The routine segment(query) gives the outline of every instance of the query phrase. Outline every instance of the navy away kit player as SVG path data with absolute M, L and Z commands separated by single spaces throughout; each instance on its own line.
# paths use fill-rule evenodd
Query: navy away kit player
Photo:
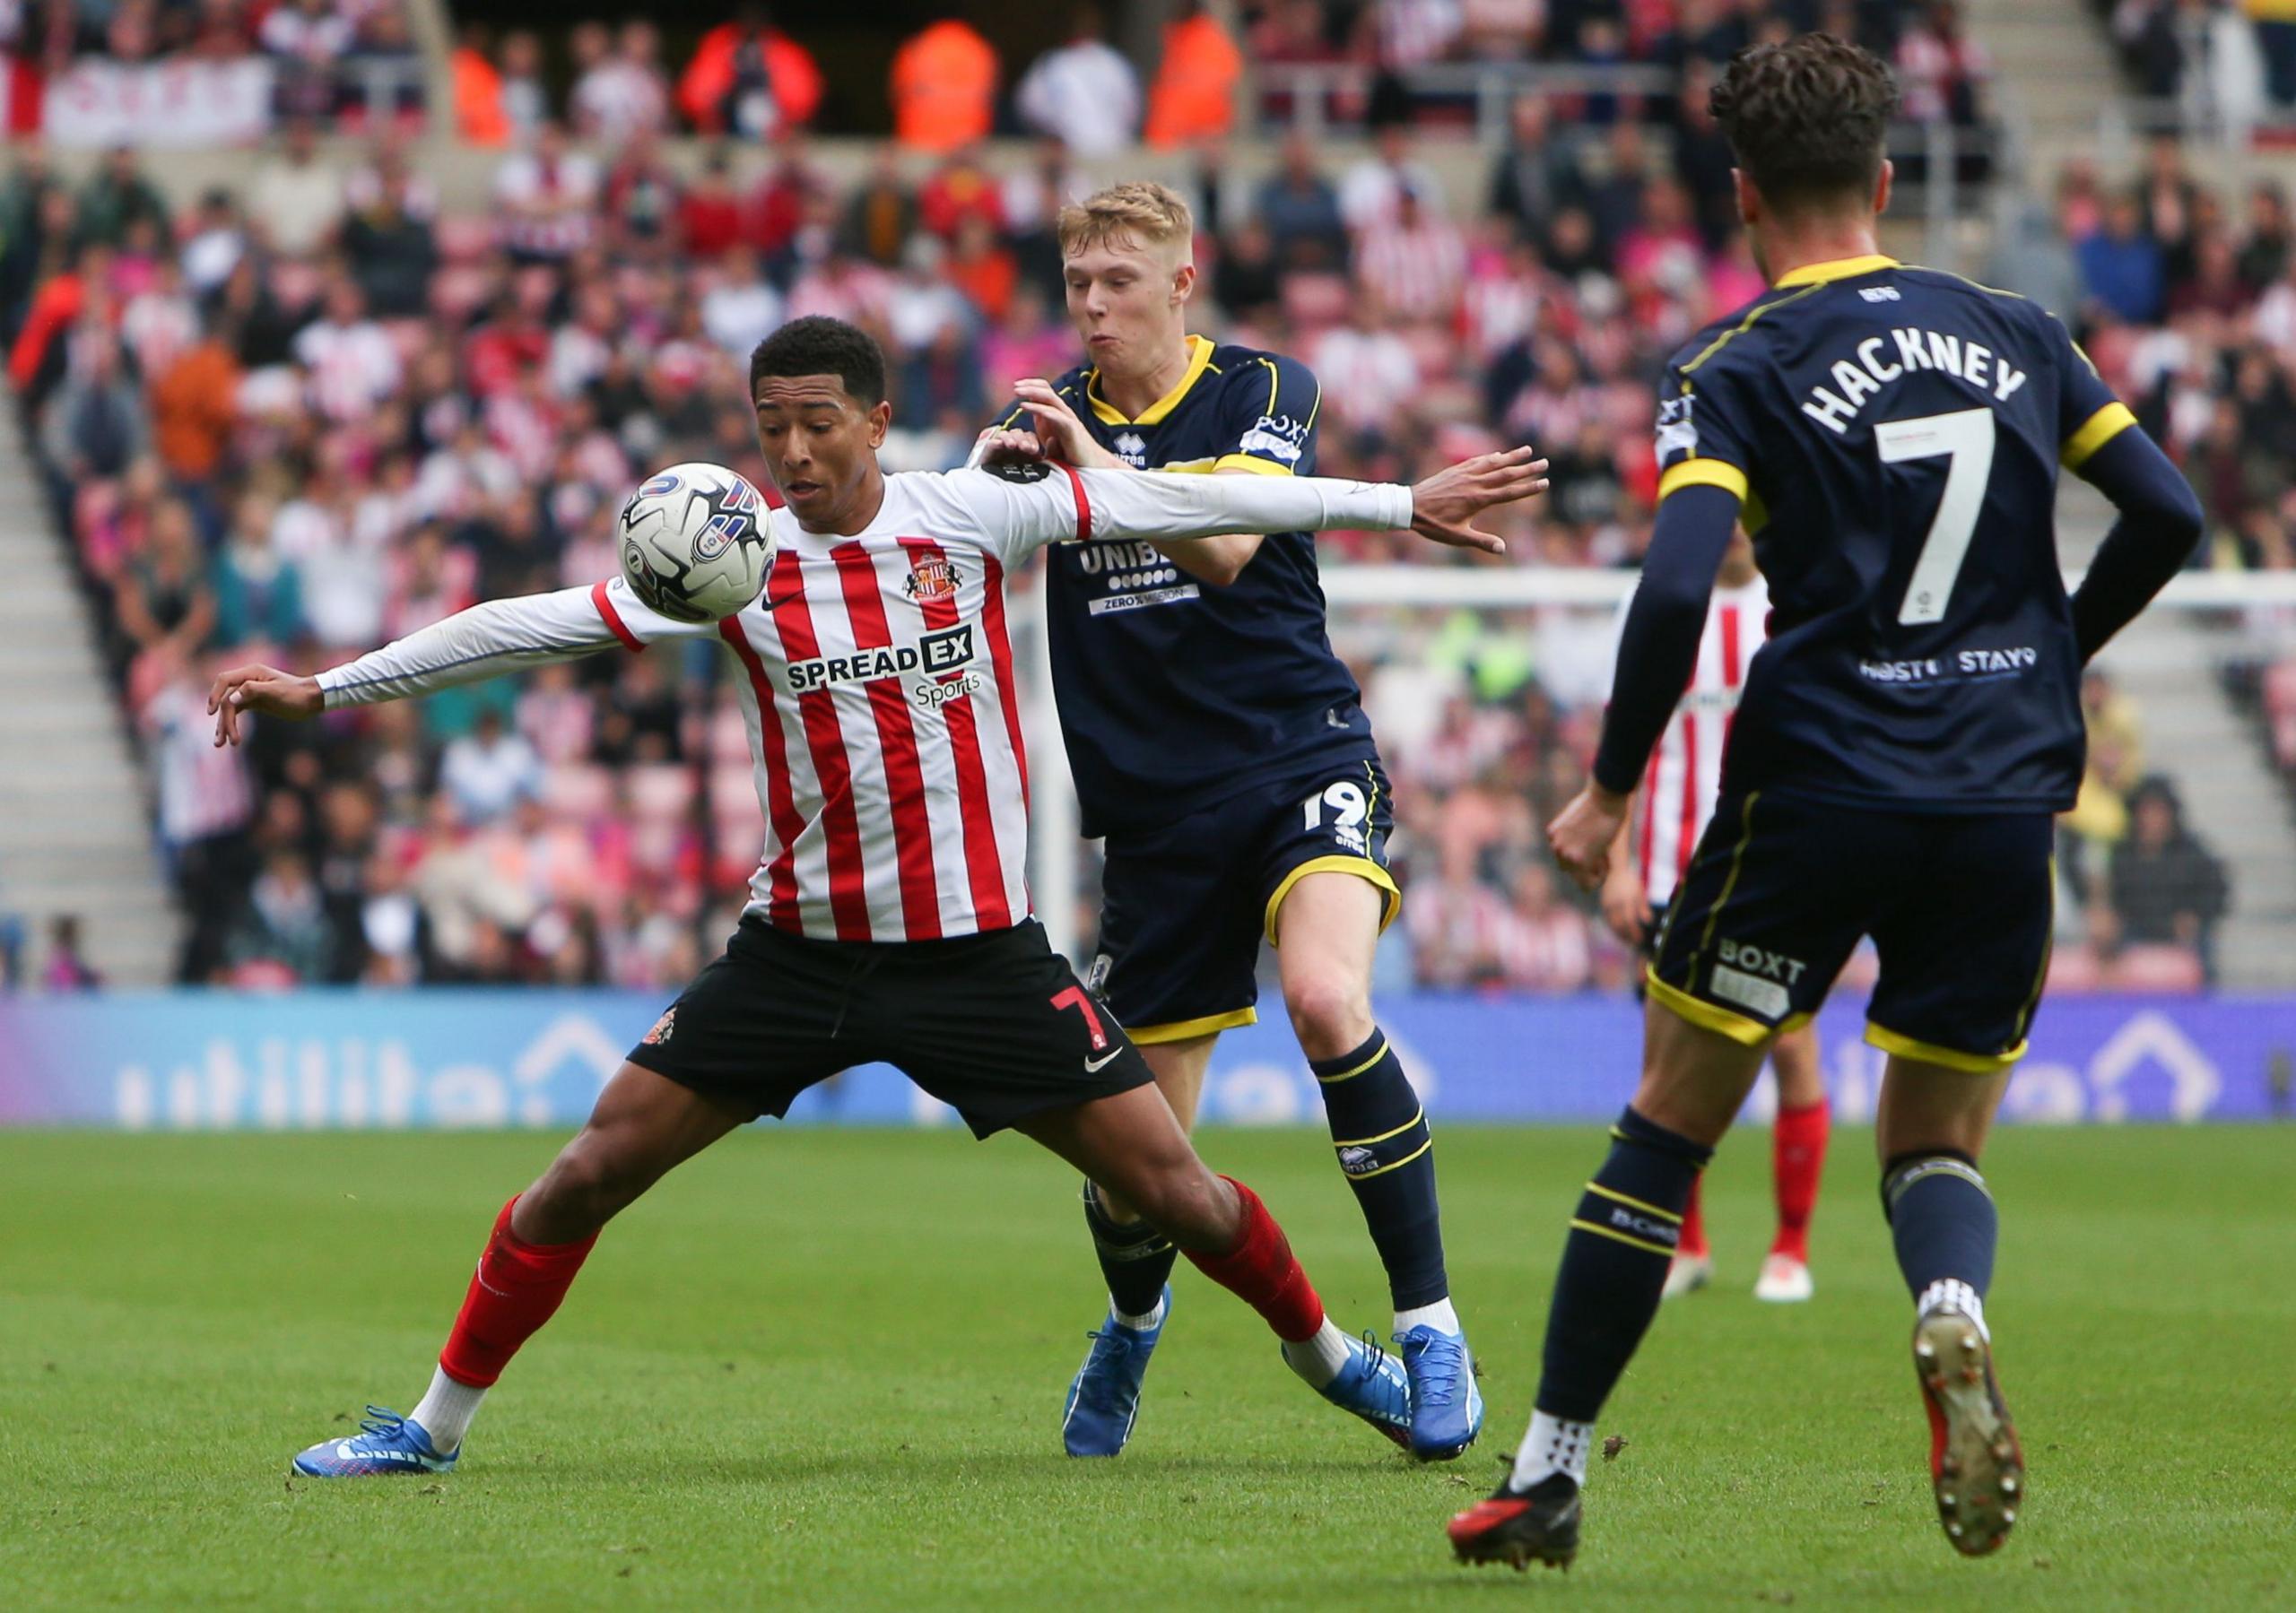
M 1386 863 L 1393 801 L 1355 683 L 1329 645 L 1312 541 L 1294 533 L 1224 535 L 1199 544 L 1060 545 L 1048 554 L 1050 653 L 1064 735 L 1087 835 L 1104 837 L 1103 907 L 1091 983 L 1144 1052 L 1183 1123 L 1192 1123 L 1213 1045 L 1222 1030 L 1255 1021 L 1259 949 L 1275 946 L 1286 1010 L 1322 1094 L 1334 1149 L 1386 1267 L 1413 1402 L 1409 1448 L 1426 1461 L 1455 1458 L 1478 1432 L 1483 1410 L 1463 1327 L 1449 1299 L 1428 1122 L 1399 1057 L 1370 1014 L 1370 982 L 1376 941 L 1402 899 Z M 1028 380 L 979 447 L 987 463 L 1053 455 L 1080 465 L 1272 478 L 1313 473 L 1320 393 L 1313 375 L 1293 360 L 1188 334 L 1193 221 L 1185 202 L 1164 186 L 1132 182 L 1101 191 L 1059 216 L 1067 309 L 1091 359 L 1055 381 Z M 1134 1428 L 1142 1379 L 1164 1323 L 1174 1253 L 1106 1183 L 1085 1184 L 1086 1217 L 1109 1292 L 1109 1312 L 1063 1407 L 1064 1445 L 1073 1455 L 1116 1455 Z
M 2051 924 L 2053 814 L 2073 805 L 2084 759 L 2078 686 L 2082 665 L 2162 587 L 2192 550 L 2202 524 L 2194 495 L 2052 316 L 2030 301 L 1879 255 L 1874 226 L 1891 186 L 1882 143 L 1896 88 L 1878 59 L 1816 33 L 1740 53 L 1712 93 L 1737 159 L 1738 206 L 1773 289 L 1677 353 L 1660 392 L 1660 511 L 1620 657 L 1592 782 L 1549 828 L 1557 859 L 1587 886 L 1601 877 L 1626 801 L 1691 670 L 1718 560 L 1742 513 L 1772 602 L 1771 636 L 1749 669 L 1713 816 L 1657 941 L 1640 1084 L 1571 1219 L 1552 1305 L 1535 1413 L 1507 1482 L 1450 1526 L 1455 1551 L 1470 1561 L 1568 1563 L 1578 1547 L 1581 1486 L 1595 1420 L 1654 1316 L 1691 1188 L 1748 1092 L 1771 1038 L 1813 1014 L 1857 940 L 1870 933 L 1880 955 L 1866 1037 L 1890 1054 L 1876 1114 L 1883 1206 L 1917 1312 L 1912 1351 L 1930 1422 L 1935 1505 L 1952 1546 L 1972 1557 L 1997 1548 L 2024 1502 L 2022 1455 L 1998 1389 L 1984 1310 L 1997 1227 L 1978 1156 L 2043 988 Z M 2121 512 L 2077 594 L 2067 599 L 2053 540 L 2059 464 L 2099 486 Z

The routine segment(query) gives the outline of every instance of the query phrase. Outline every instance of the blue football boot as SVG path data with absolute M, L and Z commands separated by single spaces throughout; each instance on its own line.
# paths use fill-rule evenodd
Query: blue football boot
M 1372 1340 L 1368 1331 L 1361 1340 L 1349 1339 L 1350 1361 L 1319 1392 L 1328 1401 L 1361 1418 L 1398 1445 L 1409 1447 L 1412 1421 L 1411 1384 L 1401 1364 Z
M 292 1462 L 294 1471 L 309 1476 L 328 1478 L 401 1474 L 441 1474 L 453 1470 L 460 1452 L 441 1455 L 436 1451 L 427 1432 L 420 1426 L 384 1408 L 369 1405 L 360 1435 L 344 1439 L 326 1441 L 302 1451 Z
M 1424 1323 L 1396 1336 L 1411 1387 L 1411 1417 L 1409 1446 L 1414 1457 L 1426 1461 L 1449 1461 L 1460 1455 L 1478 1437 L 1485 1410 L 1476 1381 L 1473 1360 L 1463 1335 L 1448 1334 Z
M 1163 1320 L 1152 1329 L 1137 1330 L 1120 1324 L 1112 1310 L 1100 1329 L 1088 1335 L 1094 1343 L 1072 1383 L 1064 1411 L 1063 1433 L 1065 1453 L 1074 1457 L 1115 1457 L 1124 1449 L 1136 1418 L 1141 1387 L 1151 1357 L 1162 1331 Z M 1168 1284 L 1161 1295 L 1165 1322 L 1169 1320 L 1173 1292 Z

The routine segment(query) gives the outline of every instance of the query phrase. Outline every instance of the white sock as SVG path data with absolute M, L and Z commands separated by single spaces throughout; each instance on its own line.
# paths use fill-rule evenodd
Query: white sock
M 1926 1315 L 1943 1305 L 1951 1305 L 1970 1317 L 1982 1337 L 1989 1343 L 1989 1331 L 1984 1318 L 1982 1300 L 1970 1285 L 1958 1279 L 1944 1279 L 1933 1282 L 1925 1290 L 1917 1304 L 1918 1317 Z
M 1284 1360 L 1303 1381 L 1319 1390 L 1330 1383 L 1352 1358 L 1348 1338 L 1326 1317 L 1318 1332 L 1305 1341 L 1285 1341 L 1281 1348 Z
M 1544 1412 L 1535 1412 L 1514 1461 L 1509 1487 L 1518 1492 L 1526 1491 L 1553 1473 L 1564 1473 L 1578 1485 L 1584 1485 L 1589 1449 L 1595 1429 L 1592 1424 L 1562 1420 Z
M 1111 1313 L 1118 1324 L 1135 1331 L 1151 1331 L 1161 1325 L 1167 1313 L 1166 1303 L 1160 1295 L 1156 1304 L 1150 1312 L 1136 1315 L 1121 1312 L 1111 1296 Z
M 1449 1298 L 1446 1296 L 1431 1304 L 1396 1312 L 1394 1317 L 1394 1331 L 1398 1336 L 1406 1333 L 1414 1327 L 1425 1325 L 1448 1335 L 1456 1336 L 1463 1334 L 1464 1330 Z
M 408 1417 L 430 1436 L 434 1450 L 440 1455 L 451 1454 L 458 1448 L 474 1415 L 488 1391 L 483 1387 L 465 1384 L 450 1377 L 442 1368 L 437 1368 L 429 1390 Z

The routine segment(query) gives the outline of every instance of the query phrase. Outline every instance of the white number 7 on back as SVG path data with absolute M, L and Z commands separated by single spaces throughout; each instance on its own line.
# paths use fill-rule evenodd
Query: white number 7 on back
M 1996 419 L 1991 408 L 1980 407 L 1952 413 L 1876 424 L 1874 434 L 1882 462 L 1893 464 L 1943 455 L 1949 461 L 1944 492 L 1916 563 L 1897 621 L 1903 626 L 1942 621 L 1982 508 L 1996 447 Z

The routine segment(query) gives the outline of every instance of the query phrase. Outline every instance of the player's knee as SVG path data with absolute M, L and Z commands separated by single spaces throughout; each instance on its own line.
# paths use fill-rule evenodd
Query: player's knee
M 1302 1049 L 1311 1059 L 1335 1058 L 1361 1045 L 1374 1028 L 1367 984 L 1342 969 L 1318 968 L 1286 976 L 1283 982 L 1287 1010 Z
M 587 1128 L 567 1146 L 526 1197 L 555 1233 L 565 1235 L 546 1241 L 566 1241 L 593 1233 L 643 1192 L 657 1175 L 615 1144 L 611 1133 Z
M 1198 1162 L 1187 1161 L 1149 1173 L 1133 1190 L 1134 1202 L 1142 1218 L 1183 1248 L 1202 1249 L 1223 1247 L 1231 1240 L 1235 1210 L 1233 1198 L 1218 1178 Z

